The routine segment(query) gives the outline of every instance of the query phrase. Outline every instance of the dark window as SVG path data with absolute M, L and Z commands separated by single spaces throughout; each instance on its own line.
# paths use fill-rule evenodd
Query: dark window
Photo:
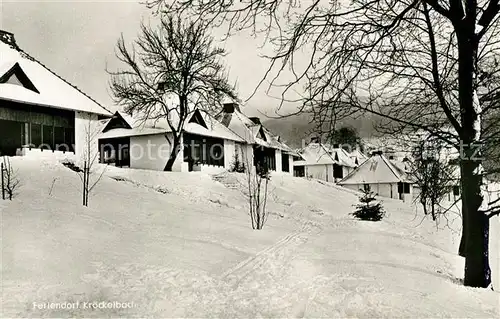
M 68 147 L 65 143 L 65 135 L 64 128 L 62 127 L 54 127 L 54 141 L 55 149 L 59 151 L 69 151 L 69 145 Z
M 219 166 L 224 167 L 224 141 L 221 139 L 188 134 L 184 134 L 184 161 L 190 163 L 191 165 L 197 163 L 207 165 Z
M 304 177 L 305 175 L 305 167 L 303 166 L 294 166 L 294 176 L 299 177 Z
M 370 185 L 366 183 L 364 183 L 363 186 L 363 190 L 366 191 L 370 191 Z
M 43 125 L 42 138 L 44 146 L 42 147 L 45 149 L 49 149 L 54 150 L 54 145 L 53 140 L 54 142 L 53 135 L 53 126 Z
M 74 152 L 74 145 L 75 141 L 74 138 L 74 128 L 65 128 L 64 131 L 65 139 L 65 143 L 68 144 L 69 150 L 70 152 Z
M 399 182 L 398 185 L 398 193 L 401 194 L 409 194 L 410 192 L 410 185 L 409 183 L 405 183 Z
M 460 194 L 460 186 L 453 186 L 453 192 L 454 196 L 459 196 Z
M 289 155 L 287 154 L 283 154 L 282 152 L 282 171 L 285 172 L 289 172 Z
M 39 124 L 31 123 L 31 143 L 33 147 L 38 148 L 42 143 L 42 132 L 41 125 Z
M 334 172 L 333 172 L 334 174 L 334 178 L 343 178 L 343 170 L 342 166 L 334 164 L 333 167 Z
M 130 166 L 130 153 L 129 148 L 130 142 L 130 138 L 117 138 L 115 139 L 99 140 L 98 144 L 99 146 L 99 154 L 100 152 L 99 161 L 101 163 L 114 163 L 117 167 Z
M 21 146 L 22 142 L 22 132 L 24 128 L 23 123 L 12 121 L 0 120 L 0 155 L 12 156 L 16 155 L 16 150 Z

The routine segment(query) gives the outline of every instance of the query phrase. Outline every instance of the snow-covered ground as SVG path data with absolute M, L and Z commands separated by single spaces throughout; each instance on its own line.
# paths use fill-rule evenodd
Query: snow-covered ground
M 25 158 L 16 158 L 11 161 L 19 171 L 23 185 L 14 201 L 0 201 L 2 214 L 1 229 L 2 317 L 240 317 L 420 317 L 450 317 L 499 318 L 499 292 L 467 288 L 460 285 L 457 278 L 462 276 L 463 260 L 456 255 L 459 235 L 451 230 L 461 223 L 459 218 L 450 218 L 449 227 L 442 221 L 439 228 L 403 202 L 387 199 L 383 201 L 389 216 L 380 222 L 360 222 L 348 215 L 357 201 L 357 194 L 334 185 L 280 175 L 272 176 L 268 209 L 271 215 L 264 229 L 260 231 L 251 230 L 245 199 L 239 188 L 244 188 L 244 174 L 230 174 L 216 182 L 211 176 L 200 173 L 171 173 L 109 168 L 91 197 L 88 209 L 81 206 L 80 180 L 75 173 L 55 162 L 40 162 Z M 500 288 L 498 277 L 499 218 L 492 220 L 491 260 L 496 287 Z M 123 302 L 125 309 L 113 305 L 92 309 L 85 302 Z M 76 309 L 46 309 L 68 306 Z

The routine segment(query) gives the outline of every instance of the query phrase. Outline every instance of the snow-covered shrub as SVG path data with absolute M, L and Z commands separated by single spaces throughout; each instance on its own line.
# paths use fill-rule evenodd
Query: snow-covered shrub
M 383 208 L 382 203 L 375 198 L 375 194 L 371 191 L 369 187 L 362 190 L 363 194 L 359 198 L 360 203 L 356 205 L 356 211 L 350 214 L 357 218 L 362 220 L 373 221 L 379 221 L 385 216 L 385 212 Z

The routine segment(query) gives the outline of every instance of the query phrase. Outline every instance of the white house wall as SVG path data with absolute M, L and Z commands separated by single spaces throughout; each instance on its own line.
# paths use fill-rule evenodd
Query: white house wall
M 171 147 L 166 137 L 162 134 L 155 135 L 135 136 L 130 137 L 130 167 L 132 168 L 154 170 L 159 171 L 163 171 L 170 155 Z M 185 170 L 183 159 L 183 150 L 181 148 L 174 163 L 172 170 L 175 171 L 181 171 Z M 171 133 L 168 139 L 172 140 Z
M 347 166 L 342 166 L 343 172 L 343 177 L 345 177 L 351 173 L 351 172 L 355 169 Z
M 322 180 L 329 182 L 334 182 L 333 177 L 333 164 L 319 164 L 317 165 L 306 165 L 305 168 L 305 176 L 309 178 L 312 178 Z
M 335 182 L 334 173 L 334 168 L 333 164 L 329 164 L 327 165 L 326 166 L 326 180 L 324 181 L 331 182 Z
M 98 150 L 98 140 L 97 136 L 100 132 L 98 118 L 97 114 L 75 111 L 75 157 L 78 161 L 82 161 L 85 159 L 93 158 L 97 156 Z
M 371 191 L 380 196 L 383 197 L 395 199 L 399 199 L 398 188 L 398 183 L 375 183 L 373 184 L 369 184 Z M 364 184 L 347 184 L 342 186 L 352 190 L 359 191 L 364 188 Z M 410 187 L 410 194 L 403 194 L 405 198 L 405 203 L 413 197 L 412 191 L 412 187 Z
M 276 149 L 275 152 L 276 168 L 276 172 L 282 172 L 282 155 L 281 150 Z
M 233 165 L 234 159 L 235 159 L 236 149 L 235 142 L 230 140 L 224 140 L 224 166 L 226 169 L 230 169 Z
M 243 162 L 246 168 L 253 167 L 254 167 L 253 162 L 254 158 L 253 151 L 253 146 L 248 144 L 241 144 L 241 148 L 242 152 L 241 153 Z
M 293 156 L 291 155 L 288 156 L 289 164 L 289 173 L 292 177 L 294 173 L 294 165 Z

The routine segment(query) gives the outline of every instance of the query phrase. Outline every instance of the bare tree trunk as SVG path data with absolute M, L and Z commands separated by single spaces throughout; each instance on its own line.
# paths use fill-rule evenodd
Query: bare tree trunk
M 170 154 L 169 158 L 165 166 L 164 171 L 172 171 L 173 167 L 174 164 L 178 154 L 180 151 L 180 140 L 181 142 L 180 135 L 175 137 L 174 136 L 173 141 L 172 150 Z
M 465 256 L 465 265 L 464 286 L 487 288 L 491 282 L 491 273 L 488 258 L 489 224 L 487 216 L 480 210 L 483 200 L 481 188 L 482 182 L 481 161 L 476 158 L 475 149 L 480 141 L 481 119 L 481 106 L 475 104 L 477 65 L 478 48 L 479 44 L 476 35 L 477 2 L 468 2 L 468 6 L 465 6 L 466 14 L 464 19 L 455 28 L 457 37 L 459 66 L 458 70 L 459 98 L 462 128 L 460 136 L 463 146 L 460 164 L 461 168 L 462 210 L 463 225 L 460 255 Z
M 434 201 L 431 201 L 431 210 L 432 220 L 435 221 L 436 221 L 436 216 L 435 209 L 436 203 L 435 205 Z
M 83 206 L 86 206 L 86 189 L 87 169 L 87 163 L 88 162 L 84 161 L 83 176 Z
M 467 218 L 466 227 L 463 231 L 461 244 L 465 258 L 465 272 L 464 283 L 466 286 L 486 288 L 491 284 L 491 272 L 488 257 L 489 235 L 489 219 L 487 215 L 480 211 L 480 208 L 483 198 L 481 191 L 481 176 L 478 176 L 475 172 L 478 164 L 468 161 L 463 164 L 462 171 L 462 186 L 463 192 L 462 196 L 463 204 L 463 216 Z

